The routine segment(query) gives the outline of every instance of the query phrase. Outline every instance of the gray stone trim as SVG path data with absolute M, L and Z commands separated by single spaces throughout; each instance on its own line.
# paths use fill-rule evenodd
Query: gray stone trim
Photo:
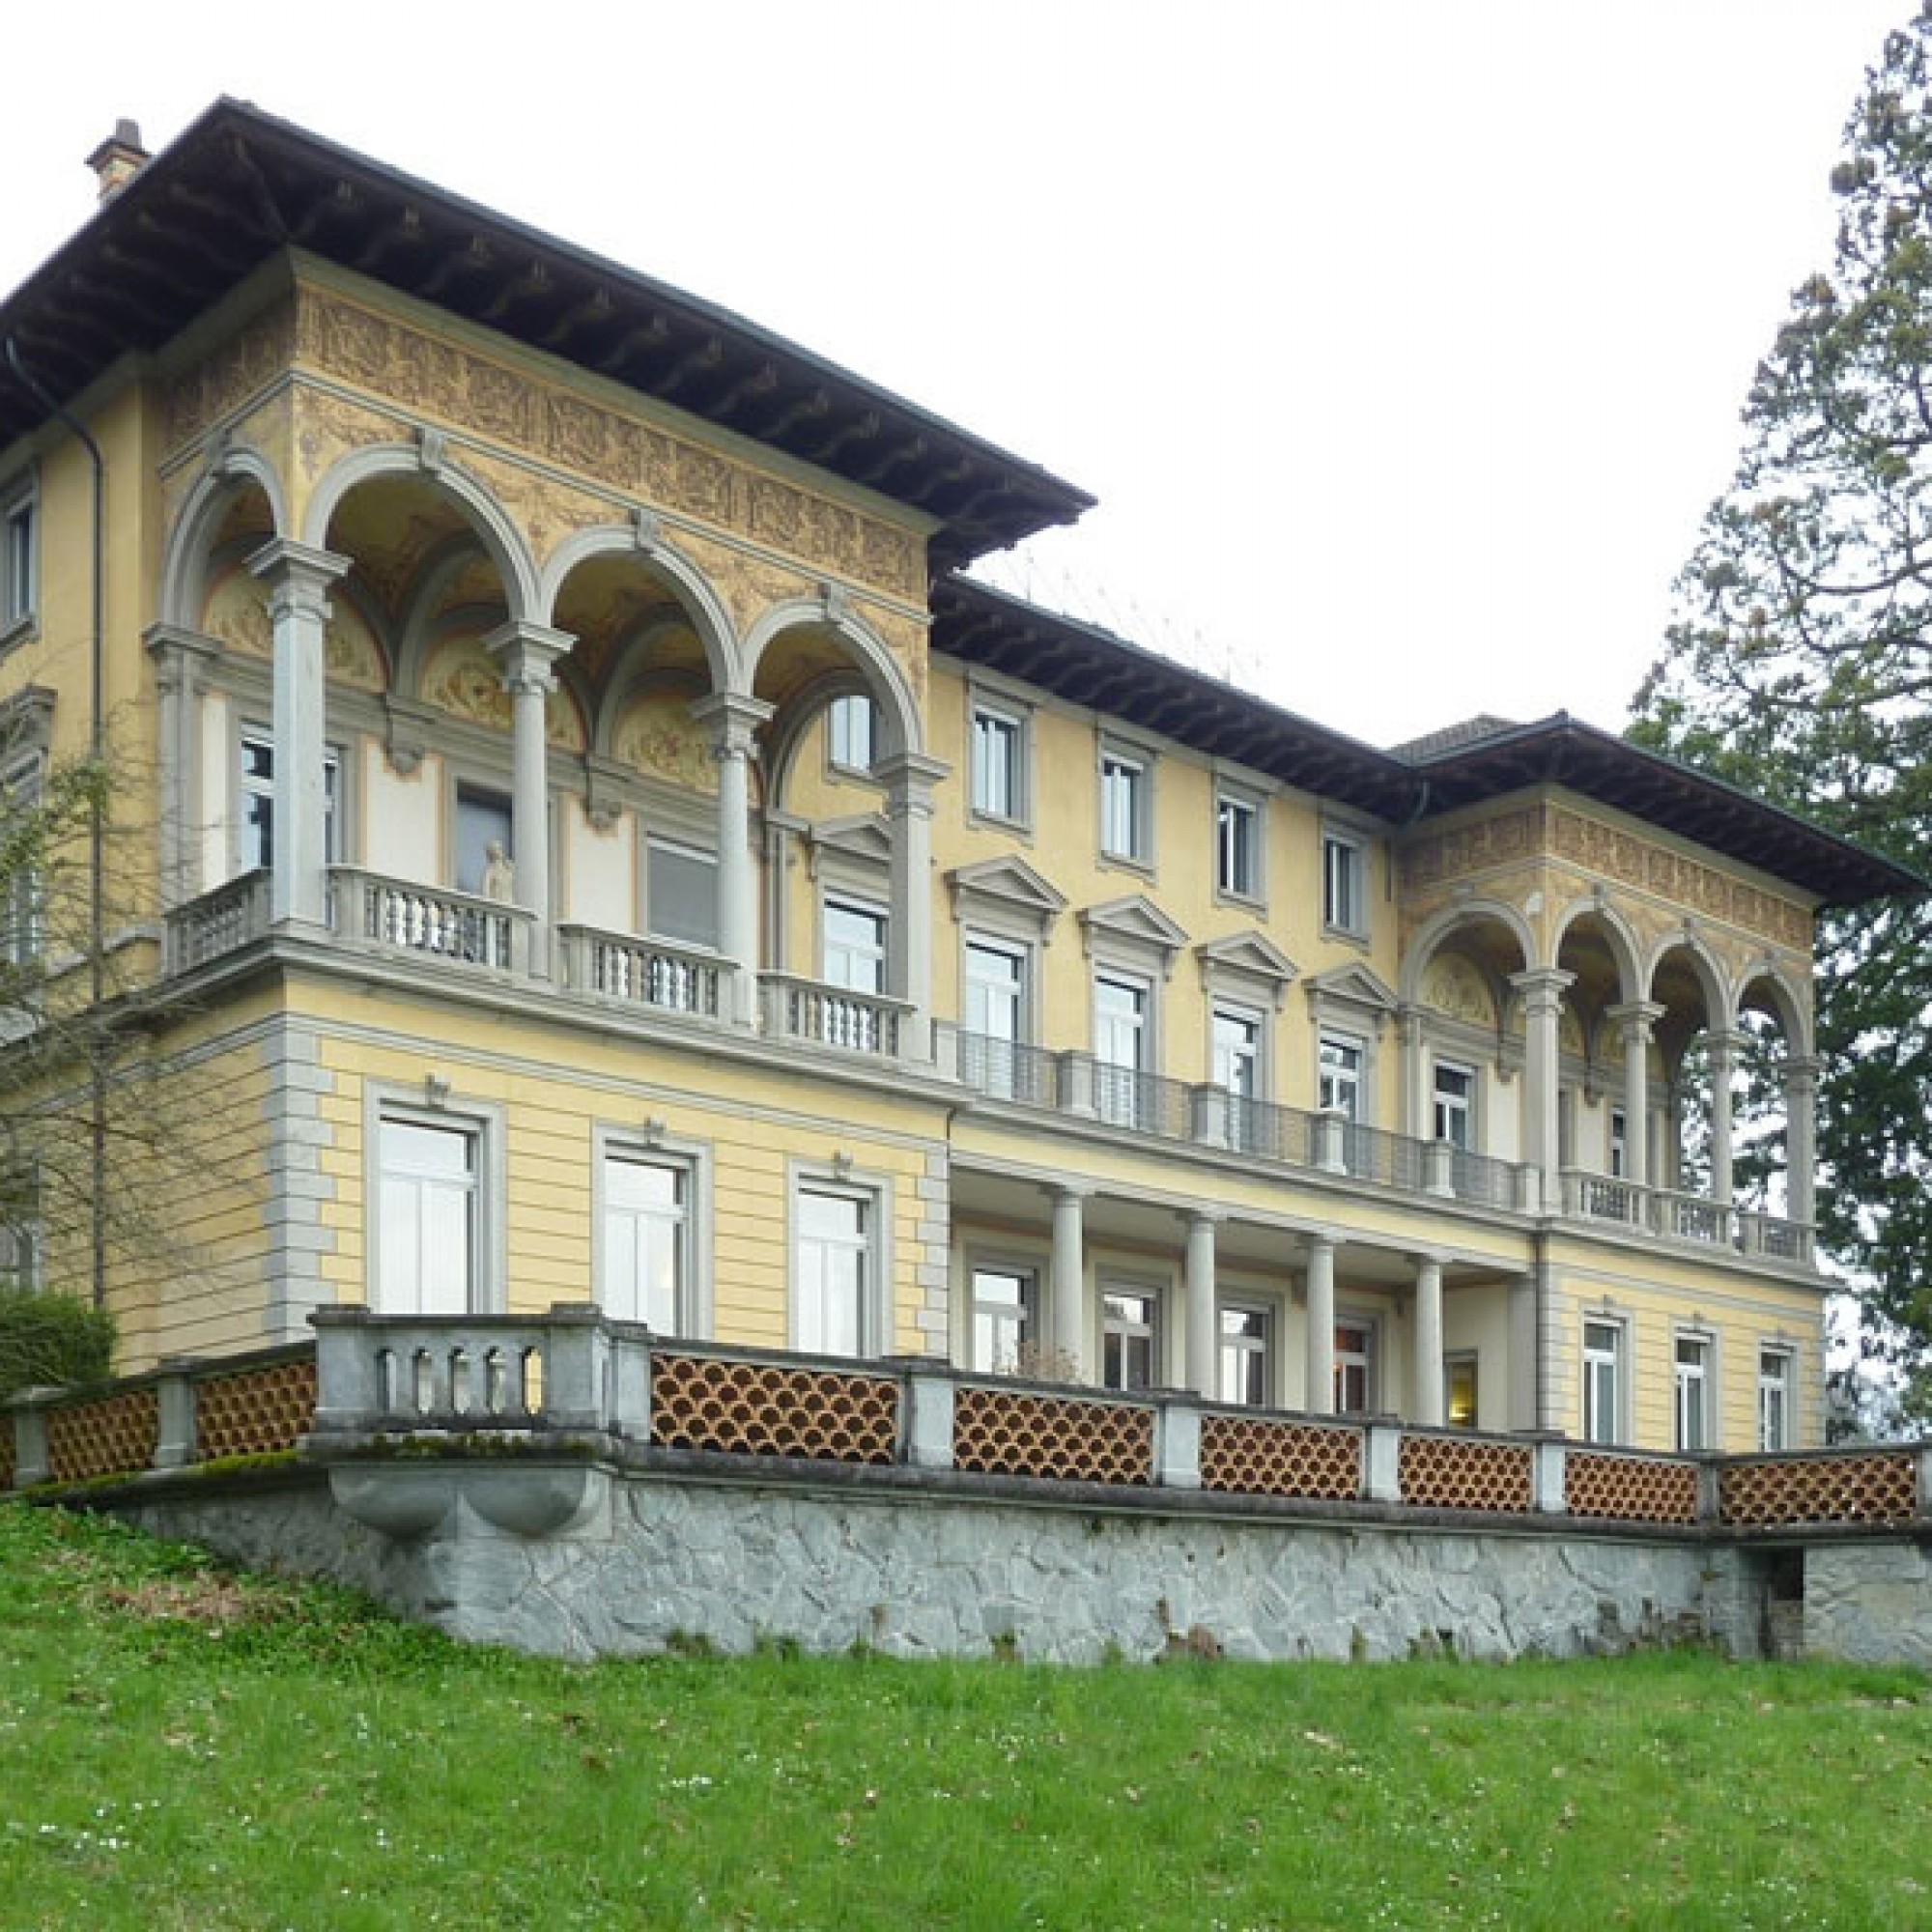
M 335 1145 L 332 1127 L 321 1118 L 320 1097 L 336 1092 L 335 1077 L 321 1066 L 317 1028 L 282 1013 L 263 1024 L 260 1054 L 269 1078 L 263 1103 L 266 1172 L 273 1184 L 264 1222 L 268 1238 L 263 1264 L 266 1293 L 263 1316 L 263 1339 L 271 1346 L 309 1338 L 308 1314 L 334 1301 L 334 1290 L 324 1283 L 317 1261 L 335 1250 L 335 1235 L 322 1224 L 322 1205 L 335 1198 L 335 1180 L 322 1171 L 322 1154 Z M 232 1051 L 231 1040 L 217 1044 Z

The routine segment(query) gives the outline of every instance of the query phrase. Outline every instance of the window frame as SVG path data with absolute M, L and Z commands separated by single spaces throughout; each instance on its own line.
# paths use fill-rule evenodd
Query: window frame
M 1335 1415 L 1368 1415 L 1378 1413 L 1382 1352 L 1381 1322 L 1378 1315 L 1338 1307 L 1334 1317 L 1331 1355 Z M 1351 1406 L 1345 1402 L 1346 1378 L 1350 1369 L 1359 1367 L 1362 1383 L 1362 1404 Z M 1344 1329 L 1359 1330 L 1364 1338 L 1361 1350 L 1345 1351 L 1341 1342 Z
M 676 1287 L 677 1322 L 670 1330 L 655 1330 L 684 1339 L 709 1339 L 714 1321 L 712 1284 L 713 1201 L 711 1150 L 704 1143 L 602 1122 L 593 1128 L 592 1210 L 593 1231 L 592 1298 L 601 1309 L 609 1310 L 608 1219 L 611 1210 L 608 1188 L 609 1166 L 614 1161 L 676 1171 L 685 1181 L 680 1258 L 682 1275 Z
M 1676 1450 L 1683 1454 L 1708 1454 L 1713 1450 L 1717 1409 L 1717 1349 L 1715 1336 L 1708 1329 L 1681 1327 L 1673 1332 L 1672 1358 L 1673 1424 Z M 1694 1366 L 1686 1362 L 1686 1349 L 1697 1350 Z M 1693 1441 L 1687 1438 L 1693 1434 L 1700 1439 Z
M 893 1196 L 890 1177 L 849 1168 L 842 1161 L 832 1164 L 791 1162 L 787 1174 L 787 1282 L 786 1302 L 787 1347 L 798 1351 L 824 1354 L 828 1350 L 809 1346 L 804 1339 L 803 1310 L 805 1233 L 802 1204 L 807 1195 L 857 1202 L 865 1209 L 863 1253 L 870 1267 L 859 1284 L 858 1352 L 848 1359 L 872 1359 L 892 1350 Z
M 1147 1083 L 1159 1077 L 1159 1011 L 1157 984 L 1151 977 L 1103 959 L 1094 960 L 1090 978 L 1090 1040 L 1094 1076 L 1094 1109 L 1101 1120 L 1117 1125 L 1140 1126 L 1151 1090 Z M 1115 987 L 1135 995 L 1137 1003 L 1133 1037 L 1139 1043 L 1138 1059 L 1129 1065 L 1102 1053 L 1101 987 Z M 1122 1078 L 1109 1076 L 1125 1076 L 1126 1094 L 1121 1094 Z
M 840 887 L 829 887 L 820 895 L 817 973 L 819 983 L 869 997 L 884 998 L 890 995 L 891 966 L 891 907 Z M 831 916 L 837 912 L 870 921 L 877 932 L 877 984 L 857 986 L 849 980 L 833 980 L 830 969 L 832 955 Z M 848 956 L 863 956 L 843 949 Z
M 1320 875 L 1322 927 L 1325 935 L 1365 943 L 1370 935 L 1368 840 L 1364 835 L 1325 819 L 1320 830 Z
M 1580 1335 L 1579 1419 L 1580 1441 L 1596 1446 L 1619 1446 L 1628 1440 L 1630 1325 L 1626 1319 L 1608 1311 L 1587 1312 L 1582 1319 Z M 1609 1377 L 1607 1410 L 1600 1394 L 1594 1369 L 1606 1369 Z M 1598 1330 L 1611 1337 L 1608 1346 L 1592 1348 L 1592 1330 Z
M 1154 789 L 1155 754 L 1149 747 L 1103 732 L 1096 749 L 1097 851 L 1102 862 L 1151 875 L 1154 869 Z M 1114 814 L 1110 797 L 1110 766 L 1133 777 L 1127 814 L 1127 843 L 1123 846 L 1111 841 Z
M 1757 1352 L 1757 1442 L 1761 1453 L 1788 1452 L 1795 1446 L 1796 1433 L 1797 1349 L 1788 1343 L 1760 1342 Z M 1775 1430 L 1768 1427 L 1768 1399 L 1775 1390 L 1780 1413 Z M 1767 1375 L 1767 1362 L 1777 1362 L 1779 1371 L 1775 1378 Z
M 1322 1112 L 1341 1111 L 1350 1125 L 1372 1125 L 1370 1099 L 1370 1043 L 1364 1037 L 1349 1033 L 1346 1029 L 1324 1026 L 1319 1031 L 1317 1044 L 1317 1110 Z M 1354 1097 L 1352 1106 L 1340 1106 L 1331 1097 L 1331 1072 L 1328 1060 L 1330 1048 L 1355 1056 L 1350 1086 Z
M 1473 1064 L 1432 1056 L 1430 1096 L 1432 1140 L 1448 1145 L 1463 1152 L 1474 1152 L 1478 1146 L 1477 1101 L 1480 1091 L 1480 1071 Z M 1467 1083 L 1463 1094 L 1446 1096 L 1447 1118 L 1452 1121 L 1460 1116 L 1463 1125 L 1462 1137 L 1444 1132 L 1445 1105 L 1442 1078 L 1446 1074 Z
M 1474 1349 L 1446 1351 L 1443 1357 L 1443 1414 L 1445 1426 L 1460 1429 L 1477 1430 L 1481 1428 L 1481 1399 L 1480 1351 Z M 1455 1386 L 1459 1372 L 1467 1370 L 1469 1388 L 1469 1412 L 1466 1420 L 1458 1420 L 1456 1413 Z
M 826 704 L 824 737 L 827 769 L 841 777 L 875 780 L 878 752 L 878 704 L 869 693 L 845 691 L 831 698 Z M 840 752 L 840 739 L 847 735 L 838 721 L 859 715 L 856 707 L 863 707 L 867 721 L 865 735 L 868 756 L 866 763 L 857 763 Z
M 46 879 L 40 867 L 23 865 L 11 883 L 11 902 L 0 898 L 0 961 L 22 976 L 21 991 L 37 1004 L 42 990 L 35 967 L 46 949 Z M 37 812 L 43 809 L 49 759 L 44 748 L 34 744 L 0 764 L 0 814 L 15 809 Z
M 41 615 L 43 522 L 38 471 L 30 469 L 0 486 L 0 648 L 12 646 L 37 634 Z
M 246 863 L 245 843 L 251 827 L 245 810 L 247 799 L 260 789 L 250 783 L 244 761 L 251 744 L 267 748 L 272 764 L 267 791 L 272 805 L 276 799 L 272 761 L 276 748 L 271 724 L 263 724 L 254 715 L 237 714 L 234 726 L 230 764 L 232 794 L 229 862 L 234 877 L 255 869 L 272 869 L 272 818 L 268 855 L 254 866 Z M 346 745 L 325 742 L 324 864 L 329 867 L 349 863 L 348 777 L 353 765 Z
M 1275 1393 L 1275 1357 L 1278 1311 L 1271 1302 L 1236 1293 L 1217 1300 L 1216 1315 L 1214 1387 L 1218 1403 L 1243 1407 L 1265 1408 L 1273 1406 Z M 1231 1391 L 1231 1358 L 1258 1371 L 1261 1390 L 1256 1398 Z M 1229 1333 L 1230 1317 L 1252 1319 L 1260 1323 L 1258 1332 L 1242 1335 Z
M 503 1108 L 498 1104 L 468 1098 L 426 1097 L 425 1088 L 408 1089 L 371 1082 L 364 1086 L 364 1252 L 368 1262 L 367 1290 L 371 1313 L 422 1314 L 422 1310 L 394 1310 L 378 1306 L 383 1279 L 384 1248 L 383 1196 L 384 1177 L 383 1128 L 389 1122 L 466 1134 L 474 1148 L 471 1276 L 469 1284 L 466 1314 L 497 1314 L 505 1311 L 506 1196 Z
M 960 1033 L 963 1039 L 970 1038 L 984 1043 L 974 1050 L 982 1053 L 982 1090 L 997 1098 L 1014 1098 L 1031 1090 L 1031 1077 L 1022 1071 L 1035 1039 L 1037 949 L 1032 944 L 1004 933 L 971 925 L 960 930 Z M 1010 961 L 1017 970 L 1012 985 L 1015 1029 L 1009 1041 L 984 1031 L 974 1009 L 976 988 L 993 983 L 974 972 L 975 953 L 996 955 Z
M 1042 1271 L 1038 1264 L 1002 1254 L 973 1253 L 967 1258 L 964 1353 L 973 1373 L 1010 1376 L 1029 1374 L 1027 1351 L 1040 1343 L 1040 1291 Z M 982 1275 L 1008 1278 L 1019 1283 L 1019 1299 L 1013 1324 L 1019 1329 L 1010 1360 L 1002 1361 L 995 1350 L 990 1360 L 982 1360 L 980 1343 L 980 1281 Z M 992 1303 L 1004 1323 L 1009 1303 Z
M 1165 1341 L 1165 1297 L 1161 1285 L 1139 1278 L 1102 1276 L 1095 1284 L 1100 1327 L 1099 1386 L 1118 1393 L 1134 1393 L 1161 1385 Z M 1122 1326 L 1115 1322 L 1108 1305 L 1114 1299 L 1141 1301 L 1148 1310 L 1147 1320 Z M 1136 1342 L 1146 1342 L 1148 1379 L 1138 1382 L 1125 1378 L 1127 1360 L 1125 1349 Z M 1113 1381 L 1108 1344 L 1117 1339 L 1122 1340 L 1122 1380 Z
M 1214 896 L 1217 903 L 1232 903 L 1260 912 L 1266 908 L 1266 799 L 1263 794 L 1225 780 L 1217 780 L 1214 791 L 1214 811 L 1212 831 Z M 1246 814 L 1249 825 L 1246 883 L 1230 877 L 1229 849 L 1224 815 L 1232 811 Z
M 678 835 L 640 825 L 638 838 L 640 877 L 640 917 L 638 922 L 639 934 L 674 947 L 715 953 L 720 952 L 722 921 L 720 917 L 719 860 L 716 851 Z M 711 936 L 707 939 L 696 939 L 668 931 L 657 923 L 656 895 L 652 889 L 652 857 L 661 850 L 709 868 L 711 880 L 710 903 Z
M 970 686 L 966 714 L 966 802 L 968 822 L 1011 831 L 1030 832 L 1033 826 L 1033 707 L 989 692 L 977 683 Z M 989 769 L 982 755 L 982 724 L 999 727 L 1006 745 L 1007 810 L 985 802 L 982 796 L 982 774 Z

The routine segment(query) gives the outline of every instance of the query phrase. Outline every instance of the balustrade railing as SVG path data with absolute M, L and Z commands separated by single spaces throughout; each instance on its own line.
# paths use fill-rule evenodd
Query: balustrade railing
M 1576 1218 L 1637 1228 L 1648 1226 L 1647 1190 L 1636 1182 L 1620 1178 L 1566 1168 L 1561 1177 L 1563 1209 L 1566 1214 Z
M 457 965 L 506 974 L 528 972 L 533 917 L 523 909 L 455 891 L 390 878 L 347 867 L 330 867 L 331 924 L 338 937 Z
M 765 973 L 760 980 L 764 1029 L 767 1038 L 811 1044 L 867 1056 L 896 1058 L 901 1053 L 913 1009 L 907 1003 L 891 997 L 836 986 L 785 974 Z
M 563 980 L 569 989 L 626 1004 L 712 1019 L 721 1014 L 721 987 L 727 982 L 732 967 L 713 953 L 654 939 L 611 933 L 570 923 L 557 928 Z
M 164 970 L 171 975 L 187 972 L 265 936 L 270 922 L 270 872 L 257 867 L 167 912 L 164 930 Z

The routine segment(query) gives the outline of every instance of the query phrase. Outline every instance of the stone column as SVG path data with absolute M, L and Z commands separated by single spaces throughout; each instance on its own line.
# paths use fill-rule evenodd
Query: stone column
M 1510 984 L 1522 995 L 1525 1015 L 1524 1121 L 1524 1157 L 1542 1174 L 1546 1211 L 1551 1211 L 1559 1196 L 1559 1133 L 1560 1023 L 1563 995 L 1574 982 L 1574 975 L 1551 967 L 1512 975 Z
M 887 784 L 886 813 L 891 829 L 890 913 L 888 930 L 890 990 L 912 1007 L 909 1042 L 902 1040 L 902 1052 L 922 1060 L 930 1058 L 932 895 L 931 879 L 931 827 L 934 786 L 950 768 L 941 762 L 916 753 L 902 753 L 878 760 L 873 773 Z
M 156 624 L 145 633 L 144 643 L 155 664 L 158 700 L 159 824 L 157 829 L 161 901 L 164 911 L 187 901 L 204 888 L 197 830 L 200 814 L 200 703 L 207 668 L 218 657 L 220 647 L 213 639 Z
M 1207 1399 L 1214 1399 L 1218 1390 L 1218 1323 L 1216 1308 L 1216 1229 L 1220 1216 L 1197 1209 L 1185 1216 L 1184 1345 L 1185 1385 Z
M 751 844 L 750 776 L 756 728 L 773 714 L 770 704 L 734 693 L 717 693 L 691 705 L 694 717 L 712 725 L 713 753 L 719 767 L 718 826 L 718 880 L 720 950 L 732 966 L 731 1018 L 749 1026 L 756 1010 L 759 965 L 755 874 Z
M 1714 1029 L 1705 1035 L 1711 1085 L 1711 1198 L 1720 1206 L 1729 1207 L 1733 1197 L 1733 1122 L 1731 1086 L 1739 1055 L 1745 1044 L 1744 1036 L 1733 1031 Z
M 1055 1357 L 1054 1374 L 1076 1381 L 1085 1380 L 1086 1305 L 1084 1271 L 1084 1205 L 1088 1189 L 1062 1184 L 1050 1190 L 1052 1205 L 1051 1303 L 1051 1350 Z
M 1605 1016 L 1621 1027 L 1625 1053 L 1625 1162 L 1627 1178 L 1639 1186 L 1650 1186 L 1648 1058 L 1656 1022 L 1663 1016 L 1664 1008 L 1653 1002 L 1635 1001 L 1606 1009 Z
M 1424 1141 L 1434 1139 L 1430 1091 L 1425 1079 L 1427 1054 L 1424 1043 L 1422 1009 L 1405 1006 L 1398 1011 L 1397 1022 L 1402 1089 L 1401 1131 L 1411 1138 Z
M 1792 1220 L 1808 1226 L 1815 1223 L 1815 1122 L 1820 1062 L 1812 1056 L 1790 1056 L 1782 1068 L 1782 1091 L 1786 1119 L 1786 1180 L 1787 1213 Z
M 1306 1277 L 1307 1335 L 1304 1406 L 1310 1414 L 1332 1414 L 1335 1409 L 1333 1360 L 1335 1321 L 1334 1295 L 1334 1265 L 1336 1243 L 1329 1236 L 1316 1235 L 1309 1236 Z
M 1413 1420 L 1420 1426 L 1441 1427 L 1444 1420 L 1443 1307 L 1443 1264 L 1441 1256 L 1426 1253 L 1416 1257 L 1415 1311 L 1413 1336 L 1414 1354 L 1411 1409 Z
M 512 831 L 515 903 L 534 917 L 530 967 L 535 977 L 548 977 L 553 912 L 549 872 L 549 845 L 547 699 L 555 687 L 551 667 L 575 641 L 568 635 L 529 622 L 510 622 L 483 639 L 512 700 L 513 735 Z
M 272 836 L 271 922 L 323 927 L 327 921 L 326 839 L 326 630 L 332 611 L 326 592 L 350 567 L 350 559 L 279 537 L 249 557 L 249 568 L 269 586 L 272 642 L 272 726 L 275 786 Z

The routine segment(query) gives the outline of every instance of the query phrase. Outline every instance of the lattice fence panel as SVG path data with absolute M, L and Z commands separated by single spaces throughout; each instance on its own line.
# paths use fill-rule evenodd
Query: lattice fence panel
M 1342 1501 L 1355 1500 L 1361 1492 L 1362 1435 L 1353 1428 L 1210 1414 L 1201 1420 L 1200 1463 L 1203 1489 L 1227 1492 Z
M 1891 1522 L 1911 1520 L 1918 1514 L 1916 1458 L 1910 1453 L 1863 1454 L 1737 1464 L 1722 1468 L 1719 1486 L 1720 1519 L 1726 1523 L 1745 1526 L 1836 1522 Z
M 1520 1514 L 1531 1511 L 1533 1500 L 1533 1453 L 1528 1445 L 1429 1435 L 1404 1435 L 1399 1451 L 1399 1484 L 1403 1502 L 1419 1506 Z
M 955 1468 L 997 1474 L 1131 1485 L 1150 1485 L 1152 1475 L 1153 1411 L 1143 1406 L 1055 1398 L 1009 1390 L 961 1386 L 955 1394 L 953 1451 Z
M 158 1436 L 158 1400 L 154 1388 L 150 1387 L 45 1410 L 50 1478 L 56 1482 L 80 1482 L 102 1476 L 145 1470 L 152 1466 Z
M 312 1427 L 317 1396 L 316 1367 L 313 1357 L 268 1365 L 201 1380 L 195 1389 L 197 1456 L 204 1462 L 234 1456 L 268 1454 L 289 1450 Z
M 895 1378 L 697 1357 L 657 1354 L 652 1365 L 652 1442 L 658 1446 L 879 1464 L 895 1462 L 901 1389 Z
M 1697 1473 L 1695 1465 L 1635 1457 L 1571 1451 L 1566 1458 L 1566 1500 L 1571 1516 L 1662 1523 L 1691 1523 L 1697 1519 Z

